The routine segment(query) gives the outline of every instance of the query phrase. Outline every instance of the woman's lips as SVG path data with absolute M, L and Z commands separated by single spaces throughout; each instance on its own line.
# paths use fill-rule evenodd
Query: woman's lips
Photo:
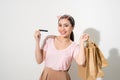
M 59 32 L 63 35 L 65 35 L 67 33 L 65 32 Z

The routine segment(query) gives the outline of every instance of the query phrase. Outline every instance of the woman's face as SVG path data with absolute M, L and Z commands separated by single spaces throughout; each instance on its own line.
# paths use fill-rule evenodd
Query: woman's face
M 60 19 L 58 23 L 58 30 L 61 36 L 66 37 L 70 36 L 71 32 L 73 31 L 73 27 L 70 22 L 69 20 L 65 19 Z

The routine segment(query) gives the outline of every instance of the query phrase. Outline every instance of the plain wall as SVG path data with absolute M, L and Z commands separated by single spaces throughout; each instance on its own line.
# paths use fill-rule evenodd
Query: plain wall
M 119 74 L 120 74 L 120 43 L 120 28 L 119 30 L 120 24 L 120 1 L 118 0 L 0 0 L 0 80 L 38 80 L 41 73 L 43 69 L 44 64 L 42 64 L 38 65 L 35 60 L 35 52 L 34 54 L 35 47 L 34 32 L 35 30 L 40 28 L 44 29 L 48 29 L 50 31 L 47 33 L 42 33 L 42 37 L 41 44 L 46 35 L 56 35 L 58 34 L 57 29 L 57 16 L 65 14 L 69 14 L 73 16 L 75 19 L 76 23 L 74 31 L 75 38 L 75 42 L 79 44 L 79 39 L 82 33 L 85 32 L 89 33 L 91 38 L 99 45 L 99 47 L 104 54 L 105 58 L 108 60 L 109 66 L 105 68 L 104 67 L 105 77 L 102 79 L 97 79 L 100 80 L 119 80 L 120 78 Z M 77 72 L 77 66 L 75 62 L 73 62 L 70 71 L 70 73 L 72 80 L 79 80 Z

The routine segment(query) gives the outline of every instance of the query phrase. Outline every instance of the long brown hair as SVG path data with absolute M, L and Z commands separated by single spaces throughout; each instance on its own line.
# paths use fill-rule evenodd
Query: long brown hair
M 60 17 L 58 21 L 59 23 L 60 19 L 65 19 L 69 20 L 69 21 L 71 24 L 73 28 L 75 25 L 75 21 L 73 17 L 69 15 L 66 14 L 61 16 Z M 70 38 L 73 42 L 74 40 L 74 35 L 73 30 L 70 35 Z

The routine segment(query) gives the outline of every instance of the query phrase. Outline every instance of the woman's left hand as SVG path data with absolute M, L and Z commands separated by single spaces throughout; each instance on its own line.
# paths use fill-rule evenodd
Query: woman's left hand
M 86 33 L 82 35 L 80 39 L 80 43 L 82 43 L 88 40 L 89 38 L 89 34 L 86 34 Z

